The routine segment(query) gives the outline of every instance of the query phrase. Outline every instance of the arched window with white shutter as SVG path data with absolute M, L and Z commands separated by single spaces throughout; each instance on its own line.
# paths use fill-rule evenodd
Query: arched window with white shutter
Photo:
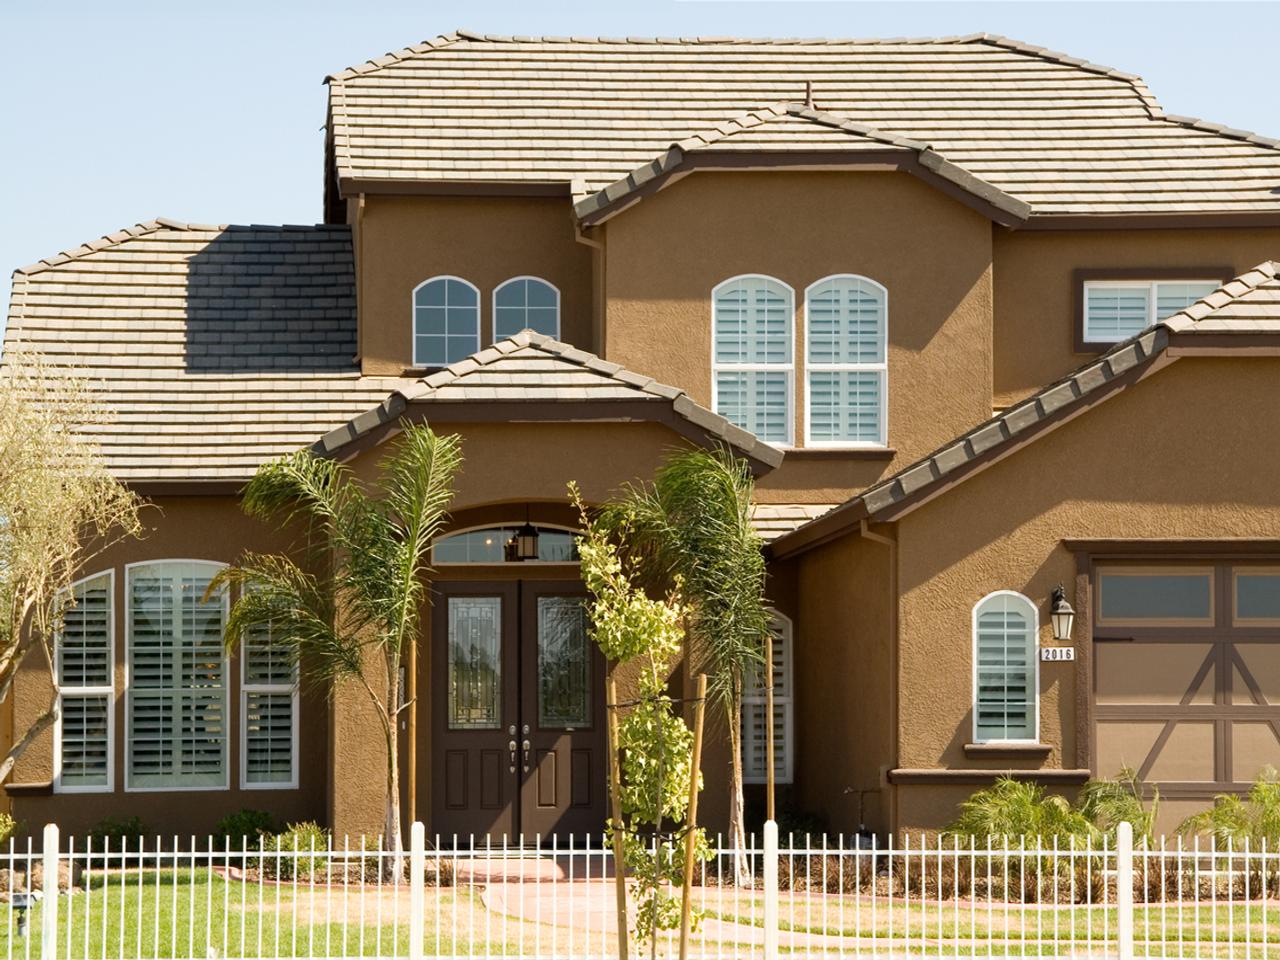
M 806 444 L 812 446 L 882 447 L 887 444 L 887 291 L 880 283 L 859 275 L 834 275 L 815 282 L 805 290 L 806 394 Z
M 743 275 L 722 282 L 712 291 L 712 391 L 714 412 L 768 442 L 789 445 L 792 441 L 792 399 L 794 294 L 790 286 L 769 276 Z
M 772 645 L 774 702 L 775 783 L 791 783 L 794 777 L 793 652 L 793 626 L 790 619 L 775 611 L 771 611 L 770 628 L 773 639 Z M 764 670 L 750 672 L 744 679 L 742 710 L 741 748 L 743 757 L 743 780 L 748 783 L 764 783 L 767 779 L 767 707 Z
M 56 637 L 55 656 L 58 704 L 54 741 L 54 781 L 56 793 L 111 792 L 114 782 L 114 572 L 109 570 L 74 582 L 61 612 L 61 624 Z
M 973 613 L 974 661 L 974 741 L 978 743 L 1001 742 L 1035 742 L 1038 738 L 1038 612 L 1034 603 L 1022 594 L 1011 591 L 995 591 L 975 604 Z

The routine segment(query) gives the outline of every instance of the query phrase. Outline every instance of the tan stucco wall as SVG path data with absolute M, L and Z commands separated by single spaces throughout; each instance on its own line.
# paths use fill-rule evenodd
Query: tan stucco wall
M 607 307 L 605 346 L 606 358 L 683 387 L 700 404 L 711 406 L 711 291 L 720 282 L 743 273 L 768 274 L 794 287 L 796 302 L 796 437 L 802 437 L 803 299 L 805 287 L 834 273 L 860 273 L 888 289 L 889 370 L 888 441 L 899 453 L 893 461 L 855 462 L 842 458 L 788 462 L 761 483 L 761 499 L 821 500 L 868 484 L 883 473 L 915 459 L 990 414 L 991 225 L 989 221 L 905 173 L 761 173 L 695 173 L 620 214 L 607 224 Z
M 438 275 L 454 275 L 473 283 L 480 291 L 482 347 L 492 342 L 493 322 L 492 300 L 494 288 L 515 275 L 539 276 L 555 285 L 561 292 L 561 339 L 592 350 L 592 314 L 591 249 L 576 242 L 568 198 L 406 197 L 368 197 L 357 222 L 356 243 L 360 329 L 359 348 L 365 374 L 398 374 L 411 366 L 412 292 L 419 283 Z
M 897 525 L 901 552 L 900 649 L 900 766 L 908 768 L 1038 768 L 1039 760 L 966 758 L 962 746 L 971 740 L 971 616 L 973 604 L 992 590 L 1009 589 L 1027 594 L 1041 608 L 1042 640 L 1050 638 L 1046 609 L 1051 589 L 1060 581 L 1070 589 L 1077 569 L 1062 539 L 1143 538 L 1280 538 L 1280 501 L 1274 485 L 1280 470 L 1280 397 L 1274 389 L 1280 360 L 1261 358 L 1186 358 L 1178 361 L 903 518 Z M 1077 767 L 1074 663 L 1040 664 L 1041 741 L 1052 746 L 1044 767 Z M 901 786 L 900 827 L 937 826 L 933 811 L 972 791 Z
M 994 229 L 994 389 L 996 406 L 1007 405 L 1080 366 L 1089 356 L 1074 353 L 1074 331 L 1080 322 L 1076 312 L 1074 271 L 1078 269 L 1117 268 L 1230 267 L 1232 277 L 1265 260 L 1280 257 L 1280 228 L 1101 231 L 1011 231 Z
M 240 757 L 239 660 L 233 657 L 228 667 L 228 790 L 189 792 L 125 792 L 125 698 L 123 694 L 127 661 L 125 619 L 125 564 L 164 559 L 190 559 L 231 563 L 245 550 L 279 552 L 290 548 L 291 538 L 243 515 L 234 497 L 159 497 L 141 513 L 146 529 L 144 538 L 117 544 L 91 562 L 85 576 L 115 568 L 115 790 L 111 793 L 22 796 L 13 798 L 13 812 L 29 831 L 50 820 L 79 835 L 104 817 L 139 816 L 149 830 L 164 834 L 200 834 L 211 830 L 221 816 L 247 808 L 267 810 L 281 820 L 323 819 L 327 764 L 326 734 L 328 705 L 322 693 L 305 684 L 300 704 L 299 785 L 295 790 L 241 790 L 238 784 Z M 30 655 L 18 673 L 12 697 L 16 725 L 21 730 L 48 707 L 50 692 L 47 669 L 42 660 Z M 14 769 L 12 783 L 47 782 L 52 776 L 52 728 L 31 745 Z

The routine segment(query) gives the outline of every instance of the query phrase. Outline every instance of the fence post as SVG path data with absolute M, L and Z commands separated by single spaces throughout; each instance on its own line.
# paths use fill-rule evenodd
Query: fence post
M 58 826 L 52 822 L 44 826 L 42 852 L 42 912 L 41 935 L 41 960 L 56 960 L 58 921 L 58 855 L 60 838 Z
M 764 932 L 764 960 L 777 960 L 779 947 L 778 837 L 778 826 L 775 820 L 767 820 L 763 827 L 764 849 L 763 876 L 764 898 L 763 912 Z
M 409 941 L 409 960 L 422 960 L 424 953 L 425 850 L 425 828 L 423 822 L 415 821 L 411 824 L 410 841 L 410 895 L 411 899 Z
M 1124 820 L 1118 825 L 1116 850 L 1117 858 L 1117 904 L 1118 910 L 1117 931 L 1119 960 L 1134 960 L 1134 887 L 1133 834 L 1132 825 Z

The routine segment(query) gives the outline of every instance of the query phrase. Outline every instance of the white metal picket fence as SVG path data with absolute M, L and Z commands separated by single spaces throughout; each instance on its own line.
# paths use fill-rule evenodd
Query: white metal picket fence
M 415 823 L 409 849 L 398 855 L 376 843 L 345 840 L 319 848 L 276 850 L 266 841 L 235 845 L 175 837 L 102 848 L 46 827 L 43 850 L 13 844 L 0 854 L 1 956 L 61 960 L 234 957 L 326 957 L 617 958 L 612 857 L 604 842 L 488 843 L 450 837 L 429 842 Z M 695 878 L 694 901 L 702 917 L 689 946 L 691 958 L 807 956 L 1009 956 L 1280 958 L 1280 854 L 1267 848 L 1218 850 L 1174 842 L 1136 850 L 1123 830 L 1116 847 L 993 841 L 979 845 L 911 836 L 886 846 L 847 846 L 839 839 L 788 838 L 781 846 L 771 823 L 761 843 L 736 851 L 717 843 Z M 631 943 L 631 959 L 677 956 L 675 931 L 650 944 Z M 751 884 L 733 883 L 737 856 L 744 858 Z

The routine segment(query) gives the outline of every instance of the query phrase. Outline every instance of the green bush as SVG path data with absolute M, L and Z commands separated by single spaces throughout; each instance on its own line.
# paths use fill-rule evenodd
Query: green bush
M 117 818 L 108 816 L 104 818 L 89 830 L 88 837 L 96 851 L 117 851 L 125 847 L 131 850 L 139 850 L 148 830 L 142 820 L 137 816 Z
M 1191 835 L 1209 833 L 1219 848 L 1242 850 L 1247 842 L 1252 849 L 1261 849 L 1264 842 L 1269 850 L 1280 849 L 1280 775 L 1274 767 L 1266 767 L 1258 776 L 1247 795 L 1243 796 L 1228 794 L 1218 795 L 1212 808 L 1188 818 L 1180 826 L 1178 832 Z
M 19 824 L 10 814 L 6 813 L 0 812 L 0 844 L 7 842 L 16 834 Z
M 1081 814 L 1113 845 L 1118 825 L 1123 822 L 1131 823 L 1135 841 L 1154 840 L 1154 828 L 1160 801 L 1159 791 L 1153 788 L 1149 807 L 1144 801 L 1141 782 L 1134 770 L 1125 767 L 1115 778 L 1108 780 L 1090 780 L 1082 789 L 1077 805 Z
M 264 851 L 277 856 L 264 856 L 263 870 L 269 876 L 283 880 L 297 879 L 304 880 L 319 876 L 325 867 L 330 836 L 329 832 L 314 822 L 288 824 L 286 830 L 271 837 L 264 844 Z M 308 856 L 314 850 L 316 856 Z
M 270 837 L 277 832 L 276 820 L 267 812 L 250 809 L 245 809 L 226 816 L 219 820 L 215 828 L 215 835 L 220 848 L 236 850 L 242 847 L 253 851 L 258 845 L 260 837 Z
M 997 840 L 1001 838 L 1038 840 L 1051 844 L 1054 839 L 1067 844 L 1073 837 L 1082 838 L 1092 835 L 1092 823 L 1063 797 L 1049 794 L 1038 784 L 1001 777 L 992 787 L 977 791 L 961 804 L 959 816 L 945 829 L 947 834 L 985 843 L 988 837 Z

